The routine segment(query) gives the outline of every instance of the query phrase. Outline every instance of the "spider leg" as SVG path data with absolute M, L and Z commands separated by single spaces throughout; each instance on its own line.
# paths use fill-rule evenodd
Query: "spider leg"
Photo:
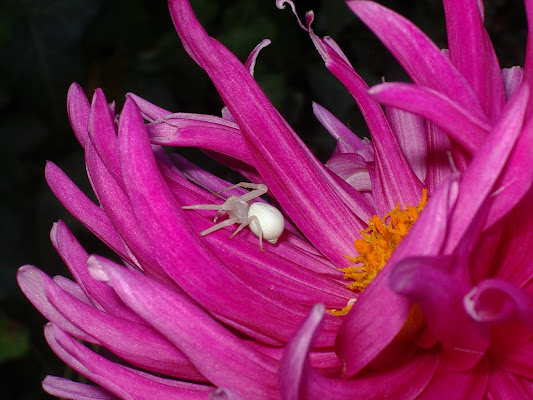
M 253 189 L 253 190 L 238 197 L 242 200 L 247 202 L 260 196 L 264 194 L 268 191 L 268 187 L 263 184 L 257 184 L 245 182 L 240 182 L 240 183 L 233 185 L 218 192 L 214 193 L 215 195 L 220 193 L 224 191 L 240 187 L 247 189 Z
M 201 204 L 199 205 L 195 205 L 183 206 L 180 208 L 185 209 L 194 209 L 213 210 L 217 210 L 222 211 L 222 208 L 223 204 Z
M 262 242 L 263 234 L 259 221 L 259 219 L 255 215 L 248 218 L 247 225 L 254 223 L 257 228 L 260 245 L 261 251 L 262 252 L 264 251 L 263 248 Z
M 237 222 L 237 219 L 233 218 L 230 218 L 213 226 L 201 232 L 201 235 L 204 236 L 227 226 L 229 226 Z
M 216 222 L 219 216 L 226 213 L 226 211 L 224 210 L 218 210 L 214 218 L 213 222 Z
M 238 228 L 234 231 L 230 237 L 230 240 L 233 237 L 243 229 L 244 227 L 248 226 L 250 221 L 248 220 L 240 224 Z

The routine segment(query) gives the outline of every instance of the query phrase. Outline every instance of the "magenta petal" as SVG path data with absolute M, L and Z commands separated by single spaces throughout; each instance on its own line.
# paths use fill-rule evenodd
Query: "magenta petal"
M 527 193 L 531 191 L 533 180 L 533 156 L 531 150 L 533 147 L 533 118 L 529 118 L 523 127 L 522 132 L 515 145 L 504 168 L 500 177 L 496 183 L 496 194 L 493 201 L 492 206 L 487 217 L 487 226 L 492 225 L 512 209 L 516 209 L 516 205 L 521 201 L 528 197 Z
M 105 389 L 123 399 L 134 400 L 173 400 L 177 398 L 190 399 L 205 399 L 206 395 L 210 390 L 209 386 L 161 378 L 114 363 L 93 352 L 53 324 L 48 324 L 45 328 L 45 336 L 48 343 L 54 352 L 67 364 Z
M 323 59 L 328 70 L 341 81 L 352 95 L 357 103 L 369 128 L 372 137 L 372 141 L 375 151 L 374 158 L 375 164 L 374 171 L 370 171 L 377 214 L 382 217 L 399 203 L 403 206 L 418 204 L 421 198 L 422 188 L 421 183 L 411 169 L 405 156 L 380 105 L 368 93 L 368 86 L 347 61 L 336 43 L 330 38 L 321 39 L 309 29 L 310 36 Z
M 496 355 L 495 360 L 495 364 L 499 369 L 504 370 L 533 381 L 533 341 L 531 338 L 529 342 L 510 351 L 506 351 L 505 353 Z
M 63 221 L 58 221 L 53 227 L 50 234 L 51 240 L 58 253 L 69 269 L 72 275 L 96 308 L 105 310 L 111 314 L 131 321 L 138 322 L 142 321 L 139 317 L 123 304 L 114 291 L 106 285 L 93 279 L 88 272 L 87 266 L 88 254 L 70 231 Z
M 367 161 L 373 160 L 373 153 L 372 148 L 369 142 L 361 139 L 355 134 L 344 124 L 340 121 L 329 111 L 317 103 L 313 102 L 312 105 L 313 112 L 315 116 L 328 131 L 337 141 L 345 143 L 350 153 L 358 153 Z
M 449 159 L 447 155 L 451 150 L 450 141 L 446 134 L 438 127 L 431 122 L 427 122 L 427 138 L 428 142 L 427 159 L 427 171 L 425 184 L 430 194 L 435 192 L 436 189 L 447 179 L 451 172 L 451 167 Z
M 533 0 L 525 0 L 525 4 L 526 12 L 528 27 L 528 32 L 526 52 L 524 71 L 526 76 L 532 76 L 533 72 L 533 11 Z M 533 107 L 530 103 L 529 108 Z
M 346 265 L 346 259 L 344 255 L 349 253 L 353 247 L 354 227 L 361 224 L 342 199 L 343 193 L 337 193 L 335 189 L 336 184 L 329 172 L 311 153 L 268 100 L 248 71 L 227 49 L 214 39 L 208 36 L 197 20 L 188 1 L 182 0 L 170 0 L 169 7 L 173 22 L 187 52 L 207 73 L 217 88 L 223 100 L 240 127 L 251 153 L 255 158 L 254 164 L 278 202 L 304 234 L 323 254 L 339 266 Z M 351 193 L 349 197 L 358 193 Z
M 176 114 L 160 122 L 154 122 L 146 127 L 152 143 L 166 146 L 193 147 L 206 149 L 226 155 L 242 161 L 250 165 L 254 165 L 254 160 L 249 151 L 242 135 L 237 126 L 228 126 L 230 123 L 220 118 L 225 123 L 197 120 L 193 119 L 186 115 Z
M 496 273 L 494 277 L 502 279 L 514 284 L 519 287 L 525 287 L 530 286 L 533 281 L 533 264 L 531 260 L 529 252 L 525 249 L 533 248 L 533 230 L 531 229 L 533 218 L 533 209 L 530 204 L 533 204 L 533 188 L 528 193 L 521 201 L 518 205 L 513 208 L 506 218 L 505 228 L 502 233 L 506 243 L 506 250 Z M 530 289 L 529 293 L 533 294 Z
M 489 364 L 485 358 L 473 368 L 467 371 L 460 372 L 449 369 L 445 363 L 442 363 L 435 373 L 425 390 L 417 400 L 477 400 L 488 399 L 485 396 L 489 374 Z
M 361 155 L 350 153 L 346 153 L 344 154 L 339 154 L 330 158 L 326 164 L 327 167 L 357 190 L 360 192 L 372 192 L 372 186 L 368 169 L 368 165 Z
M 523 78 L 523 71 L 521 67 L 515 66 L 516 67 L 506 68 L 502 69 L 502 76 L 504 85 L 506 100 L 510 98 L 519 87 L 522 82 Z
M 477 118 L 488 123 L 485 115 L 475 94 L 464 78 L 441 51 L 419 28 L 403 17 L 392 11 L 372 1 L 348 1 L 348 5 L 357 16 L 366 24 L 391 52 L 411 77 L 415 83 L 442 93 L 468 110 Z
M 116 127 L 104 94 L 101 89 L 97 89 L 94 94 L 91 109 L 91 114 L 89 120 L 89 136 L 101 159 L 104 163 L 116 182 L 121 183 L 122 179 L 118 157 L 117 138 Z
M 487 390 L 486 399 L 494 400 L 505 399 L 528 399 L 533 398 L 533 385 L 531 381 L 526 379 L 521 378 L 514 374 L 500 369 L 493 369 L 490 375 Z
M 224 388 L 218 388 L 211 392 L 209 396 L 209 400 L 242 400 L 242 398 L 236 394 L 229 390 Z
M 503 106 L 505 100 L 500 66 L 490 39 L 483 25 L 483 19 L 477 1 L 473 0 L 468 1 L 460 0 L 444 0 L 444 6 L 448 39 L 449 55 L 451 61 L 458 70 L 466 79 L 480 100 L 481 105 L 491 121 L 495 121 Z
M 308 356 L 308 353 L 314 343 L 316 337 L 319 333 L 325 310 L 324 304 L 317 304 L 313 308 L 285 349 L 282 357 L 279 374 L 280 378 L 280 390 L 282 395 L 285 400 L 297 400 L 303 398 L 309 398 L 305 386 L 306 375 L 311 373 L 311 368 Z
M 103 163 L 93 145 L 93 137 L 86 144 L 86 165 L 88 173 L 91 178 L 93 189 L 100 202 L 103 209 L 116 230 L 121 236 L 128 249 L 132 253 L 128 260 L 138 268 L 144 270 L 147 274 L 160 276 L 164 279 L 169 279 L 159 265 L 150 247 L 140 231 L 130 202 L 128 197 L 124 191 L 124 185 L 120 171 L 119 181 L 116 181 L 113 176 Z M 110 147 L 107 147 L 108 156 L 118 160 L 118 154 L 110 154 Z M 115 142 L 112 146 L 116 146 Z
M 79 329 L 67 319 L 50 303 L 46 297 L 44 286 L 53 282 L 51 278 L 43 272 L 33 266 L 26 265 L 19 268 L 17 272 L 17 281 L 22 291 L 30 301 L 41 313 L 45 318 L 71 333 L 81 339 L 96 342 L 90 335 Z
M 523 290 L 506 281 L 498 279 L 486 279 L 481 282 L 470 291 L 464 298 L 463 303 L 465 309 L 472 319 L 476 321 L 494 323 L 504 321 L 516 315 L 528 328 L 533 329 L 533 298 Z
M 148 119 L 151 123 L 146 126 L 151 142 L 155 144 L 171 146 L 189 146 L 207 149 L 230 156 L 253 166 L 253 159 L 250 154 L 239 129 L 238 125 L 225 119 L 209 115 L 182 113 L 171 113 L 158 107 L 135 95 L 129 93 L 128 97 L 133 99 L 139 107 L 144 118 Z
M 398 367 L 386 372 L 369 373 L 360 378 L 347 380 L 327 378 L 314 371 L 310 364 L 309 357 L 310 350 L 320 330 L 321 322 L 324 312 L 324 307 L 320 304 L 315 306 L 305 321 L 298 330 L 285 349 L 280 366 L 280 389 L 284 400 L 320 400 L 324 399 L 341 400 L 354 398 L 362 400 L 379 399 L 413 399 L 419 395 L 433 375 L 438 363 L 438 358 L 431 354 L 426 355 L 422 354 Z
M 72 83 L 69 89 L 67 97 L 67 109 L 71 126 L 78 141 L 84 148 L 88 135 L 88 123 L 90 111 L 90 107 L 89 102 L 83 90 L 79 84 Z
M 373 87 L 369 93 L 384 104 L 417 114 L 429 120 L 441 128 L 452 138 L 470 152 L 476 151 L 487 136 L 487 132 L 491 129 L 490 125 L 470 114 L 469 110 L 452 101 L 444 95 L 429 88 L 405 83 L 385 83 Z
M 427 159 L 427 137 L 426 126 L 427 122 L 419 116 L 402 110 L 398 108 L 388 107 L 386 110 L 388 119 L 392 128 L 405 155 L 411 168 L 417 177 L 421 182 L 425 182 Z
M 43 380 L 42 385 L 43 389 L 48 393 L 59 398 L 73 400 L 119 400 L 118 398 L 106 390 L 98 386 L 74 382 L 64 378 L 49 375 Z
M 47 182 L 54 194 L 70 213 L 112 249 L 126 258 L 128 258 L 128 252 L 104 211 L 91 201 L 68 177 L 58 166 L 51 162 L 47 162 L 45 170 L 45 175 Z
M 277 386 L 274 361 L 253 350 L 242 340 L 233 335 L 204 311 L 169 288 L 141 274 L 121 268 L 117 268 L 108 263 L 100 263 L 101 271 L 123 301 L 181 350 L 182 350 L 204 376 L 218 386 L 225 387 L 244 397 L 265 396 L 273 396 Z
M 140 368 L 154 372 L 189 380 L 206 380 L 202 376 L 185 356 L 155 330 L 145 324 L 125 320 L 103 312 L 72 297 L 55 285 L 48 283 L 45 287 L 45 291 L 50 302 L 64 316 L 85 332 L 97 340 L 97 344 L 102 345 L 123 359 Z
M 453 217 L 450 222 L 446 252 L 451 252 L 457 245 L 479 209 L 493 190 L 497 189 L 494 185 L 505 165 L 522 131 L 522 125 L 529 96 L 529 84 L 524 83 L 514 96 L 507 104 L 500 118 L 472 160 L 462 179 L 461 188 Z M 506 197 L 503 195 L 502 201 L 506 202 Z M 516 200 L 510 199 L 513 205 Z
M 86 295 L 83 290 L 81 286 L 75 282 L 67 278 L 62 276 L 57 275 L 53 277 L 54 282 L 66 292 L 73 296 L 79 300 L 87 304 L 93 305 L 90 299 Z
M 473 367 L 484 355 L 489 343 L 489 332 L 488 327 L 470 320 L 462 308 L 462 283 L 455 279 L 447 272 L 454 261 L 451 257 L 421 257 L 405 259 L 394 265 L 389 276 L 389 283 L 392 289 L 408 297 L 421 307 L 430 331 L 443 345 L 448 353 L 447 357 L 454 363 L 453 368 L 463 370 Z

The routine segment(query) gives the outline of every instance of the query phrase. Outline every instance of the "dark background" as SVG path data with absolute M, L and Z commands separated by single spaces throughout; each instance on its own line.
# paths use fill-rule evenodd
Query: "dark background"
M 207 77 L 185 54 L 172 26 L 165 1 L 117 0 L 3 0 L 0 5 L 0 131 L 3 153 L 0 159 L 0 233 L 0 398 L 5 399 L 50 399 L 40 388 L 40 382 L 48 373 L 80 379 L 50 351 L 43 338 L 42 330 L 45 320 L 21 294 L 15 280 L 16 269 L 23 264 L 36 265 L 51 275 L 68 273 L 49 241 L 48 236 L 52 221 L 64 219 L 91 253 L 101 250 L 95 239 L 75 222 L 52 195 L 45 182 L 43 173 L 46 160 L 53 160 L 89 193 L 82 153 L 69 127 L 65 106 L 66 93 L 71 82 L 77 81 L 90 97 L 96 87 L 102 87 L 109 101 L 115 100 L 120 110 L 126 92 L 134 92 L 169 110 L 219 115 L 222 104 Z M 220 40 L 244 61 L 254 46 L 264 38 L 271 38 L 272 44 L 261 52 L 256 67 L 256 78 L 273 103 L 319 157 L 325 160 L 335 144 L 312 115 L 311 100 L 328 108 L 359 135 L 367 135 L 366 128 L 349 94 L 328 72 L 306 33 L 299 28 L 290 10 L 277 10 L 274 0 L 239 0 L 229 1 L 197 0 L 192 2 L 198 16 L 210 34 Z M 384 75 L 389 81 L 406 79 L 400 68 L 384 48 L 340 0 L 304 1 L 296 1 L 301 18 L 306 10 L 312 9 L 316 12 L 315 33 L 333 37 L 345 51 L 357 70 L 370 85 L 378 83 Z M 523 4 L 517 0 L 492 0 L 486 3 L 486 23 L 503 67 L 523 65 L 526 31 Z M 442 2 L 435 0 L 405 1 L 391 0 L 381 2 L 411 19 L 441 47 L 446 47 Z

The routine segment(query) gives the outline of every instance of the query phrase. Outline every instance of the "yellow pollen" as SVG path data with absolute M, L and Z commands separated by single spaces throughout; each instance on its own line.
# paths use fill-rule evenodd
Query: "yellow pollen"
M 348 257 L 355 265 L 340 269 L 344 272 L 344 278 L 352 281 L 346 286 L 352 290 L 362 292 L 378 274 L 385 265 L 394 250 L 400 243 L 407 234 L 417 219 L 419 214 L 427 203 L 427 191 L 424 187 L 422 191 L 422 198 L 418 206 L 408 206 L 403 211 L 400 207 L 399 204 L 382 219 L 376 215 L 372 217 L 367 228 L 361 231 L 362 238 L 355 241 L 354 246 L 359 255 L 358 257 Z M 342 310 L 329 310 L 327 311 L 336 316 L 346 315 L 354 303 L 350 302 Z

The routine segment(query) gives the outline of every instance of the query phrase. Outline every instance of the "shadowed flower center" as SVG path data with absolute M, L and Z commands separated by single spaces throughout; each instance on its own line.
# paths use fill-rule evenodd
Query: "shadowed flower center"
M 344 278 L 351 281 L 347 286 L 352 290 L 362 292 L 377 275 L 385 265 L 394 250 L 402 241 L 416 221 L 420 213 L 427 203 L 427 190 L 423 189 L 421 202 L 416 206 L 409 206 L 405 209 L 401 209 L 399 204 L 382 219 L 376 215 L 372 217 L 367 228 L 361 231 L 362 238 L 355 241 L 354 246 L 359 254 L 357 257 L 348 257 L 348 259 L 356 264 L 340 270 L 344 272 Z M 352 306 L 355 301 L 350 301 L 347 306 L 340 310 L 329 310 L 330 313 L 336 316 L 341 316 L 346 314 Z

